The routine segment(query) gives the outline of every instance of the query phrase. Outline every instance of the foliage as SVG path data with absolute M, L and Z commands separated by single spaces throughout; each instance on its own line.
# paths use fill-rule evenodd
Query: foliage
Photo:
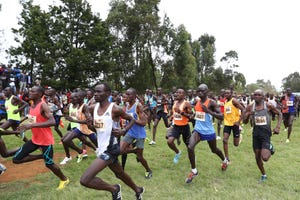
M 291 90 L 296 92 L 300 91 L 300 77 L 299 72 L 296 72 L 292 73 L 286 77 L 282 80 L 283 82 L 283 87 L 284 89 L 289 88 L 291 88 Z
M 269 80 L 265 82 L 263 79 L 259 79 L 255 82 L 257 83 L 250 84 L 246 86 L 246 88 L 245 92 L 249 94 L 253 93 L 254 91 L 258 89 L 262 89 L 265 93 L 270 93 L 277 94 L 276 88 L 272 85 L 271 86 L 271 82 Z
M 39 5 L 33 5 L 33 0 L 20 0 L 23 8 L 19 21 L 19 28 L 13 29 L 15 39 L 19 46 L 9 48 L 10 60 L 30 73 L 35 78 L 40 76 L 43 85 L 50 85 L 59 88 L 89 87 L 101 81 L 108 82 L 115 90 L 122 91 L 129 87 L 135 87 L 140 94 L 147 88 L 155 89 L 162 86 L 166 92 L 173 86 L 183 86 L 187 88 L 194 88 L 202 82 L 210 85 L 210 91 L 219 91 L 223 88 L 233 87 L 238 93 L 251 92 L 256 88 L 263 86 L 266 91 L 277 91 L 269 82 L 246 85 L 246 78 L 238 69 L 238 52 L 232 50 L 225 53 L 221 60 L 221 66 L 216 66 L 215 55 L 216 49 L 214 36 L 205 33 L 196 40 L 192 41 L 190 34 L 183 25 L 175 26 L 166 14 L 161 21 L 158 13 L 160 0 L 111 0 L 109 13 L 106 20 L 102 21 L 99 14 L 95 15 L 91 12 L 91 5 L 85 0 L 62 0 L 56 5 L 49 6 L 48 11 L 42 11 Z M 283 79 L 283 87 L 291 87 L 294 91 L 299 90 L 299 73 L 297 72 Z
M 124 81 L 124 85 L 129 86 L 134 86 L 139 91 L 143 90 L 149 87 L 153 87 L 157 88 L 157 79 L 156 74 L 159 58 L 154 50 L 159 48 L 157 42 L 159 34 L 159 25 L 158 6 L 159 0 L 140 1 L 126 0 L 116 0 L 110 2 L 111 8 L 107 18 L 107 22 L 111 31 L 116 39 L 114 46 L 118 52 L 115 57 L 116 65 L 119 74 L 123 78 L 120 80 Z M 146 77 L 146 79 L 141 79 L 141 77 Z
M 20 28 L 12 30 L 17 36 L 16 41 L 21 44 L 19 47 L 10 49 L 10 54 L 16 58 L 12 62 L 21 62 L 25 59 L 24 69 L 28 70 L 34 76 L 40 76 L 44 84 L 49 84 L 58 87 L 73 88 L 83 86 L 87 86 L 90 82 L 99 80 L 102 75 L 110 72 L 110 44 L 112 39 L 107 28 L 100 18 L 92 14 L 91 7 L 86 1 L 78 0 L 62 0 L 60 6 L 49 6 L 49 12 L 41 11 L 40 7 L 33 5 L 31 0 L 27 1 L 23 0 L 22 3 L 23 8 L 19 22 Z

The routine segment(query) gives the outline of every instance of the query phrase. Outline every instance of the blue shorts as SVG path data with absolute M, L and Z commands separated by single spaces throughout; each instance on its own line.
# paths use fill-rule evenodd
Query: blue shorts
M 202 134 L 195 130 L 192 131 L 198 133 L 199 137 L 200 135 L 200 140 L 203 141 L 210 141 L 216 139 L 216 134 L 215 133 L 209 134 Z
M 95 133 L 93 133 L 89 135 L 87 135 L 83 133 L 77 128 L 73 128 L 72 131 L 72 132 L 76 134 L 74 135 L 78 138 L 82 136 L 86 136 L 95 144 L 96 141 L 97 143 L 97 137 Z

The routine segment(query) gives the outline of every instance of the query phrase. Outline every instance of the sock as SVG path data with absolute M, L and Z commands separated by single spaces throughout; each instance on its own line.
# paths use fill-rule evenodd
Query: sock
M 197 174 L 197 169 L 195 168 L 191 170 L 194 174 Z

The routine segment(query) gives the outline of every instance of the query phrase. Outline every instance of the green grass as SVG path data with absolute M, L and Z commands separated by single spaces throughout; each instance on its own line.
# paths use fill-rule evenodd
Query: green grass
M 268 177 L 267 181 L 263 183 L 257 183 L 260 177 L 260 173 L 257 167 L 252 149 L 252 142 L 251 133 L 249 125 L 244 126 L 243 141 L 239 147 L 234 147 L 232 141 L 232 136 L 230 137 L 229 152 L 231 163 L 225 172 L 221 171 L 221 161 L 217 156 L 211 153 L 206 142 L 200 142 L 196 147 L 196 160 L 199 176 L 195 178 L 191 184 L 185 184 L 185 179 L 190 169 L 186 148 L 182 143 L 179 147 L 183 152 L 178 164 L 174 166 L 173 161 L 174 153 L 168 148 L 165 138 L 165 129 L 160 121 L 157 136 L 157 144 L 151 147 L 146 141 L 144 153 L 150 167 L 153 171 L 153 176 L 150 180 L 144 179 L 144 169 L 140 163 L 137 163 L 134 155 L 129 155 L 127 160 L 126 171 L 138 185 L 145 187 L 144 199 L 148 200 L 173 199 L 262 199 L 300 199 L 300 172 L 299 168 L 300 164 L 299 150 L 300 138 L 300 119 L 296 119 L 294 125 L 290 144 L 285 143 L 287 133 L 282 130 L 280 134 L 272 137 L 272 141 L 274 145 L 276 152 L 264 166 Z M 33 178 L 6 183 L 1 182 L 1 175 L 0 178 L 0 200 L 13 199 L 49 199 L 53 200 L 60 199 L 111 199 L 111 193 L 104 191 L 98 191 L 86 188 L 80 185 L 79 180 L 84 171 L 95 158 L 94 154 L 90 152 L 87 159 L 78 164 L 73 160 L 65 166 L 61 167 L 64 173 L 69 177 L 71 181 L 68 187 L 62 191 L 55 191 L 59 181 L 57 177 L 50 172 L 38 175 Z M 123 199 L 135 199 L 133 191 L 120 180 L 116 178 L 112 172 L 107 168 L 98 176 L 107 182 L 113 184 L 120 183 L 122 186 L 122 191 Z M 9 149 L 21 144 L 23 144 L 14 136 L 3 136 Z M 55 144 L 54 151 L 63 153 L 62 145 Z M 62 160 L 62 157 L 55 156 L 55 160 L 57 164 Z M 217 146 L 223 150 L 222 143 L 219 139 Z M 54 131 L 57 142 L 59 138 Z M 23 171 L 31 169 L 24 168 Z M 150 139 L 152 135 L 148 133 Z M 8 168 L 6 173 L 10 173 Z

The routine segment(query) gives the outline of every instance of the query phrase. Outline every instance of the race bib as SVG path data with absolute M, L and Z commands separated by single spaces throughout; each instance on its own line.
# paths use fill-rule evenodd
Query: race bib
M 259 125 L 257 126 L 263 125 L 267 125 L 267 120 L 266 116 L 256 116 L 254 120 L 255 120 L 255 125 Z
M 229 114 L 233 112 L 232 111 L 231 106 L 227 106 L 226 108 L 225 106 L 225 113 Z
M 28 114 L 27 117 L 28 117 L 28 121 L 30 124 L 35 123 L 36 123 L 36 116 L 35 116 Z
M 287 103 L 287 106 L 293 106 L 293 101 L 287 101 L 286 105 Z
M 182 115 L 178 113 L 175 112 L 174 115 L 174 120 L 182 120 Z
M 105 129 L 105 125 L 102 119 L 96 119 L 95 118 L 94 123 L 95 128 L 100 129 L 100 131 L 104 131 Z
M 196 111 L 195 115 L 195 119 L 201 121 L 205 121 L 205 112 L 202 112 Z

